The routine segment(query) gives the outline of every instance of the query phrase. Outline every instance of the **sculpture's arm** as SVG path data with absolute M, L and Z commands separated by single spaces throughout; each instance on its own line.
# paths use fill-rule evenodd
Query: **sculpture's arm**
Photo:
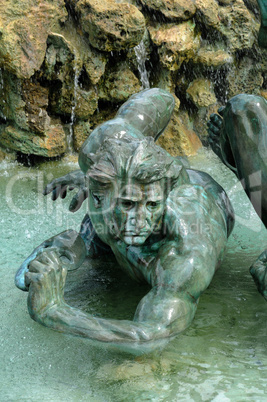
M 30 265 L 30 271 L 26 276 L 30 285 L 28 301 L 29 312 L 32 318 L 42 324 L 56 330 L 105 342 L 112 342 L 128 349 L 151 350 L 160 342 L 165 342 L 186 328 L 191 322 L 195 313 L 199 296 L 209 284 L 215 271 L 216 266 L 221 256 L 226 240 L 226 226 L 221 213 L 204 191 L 187 186 L 183 186 L 183 192 L 174 195 L 175 204 L 174 209 L 175 218 L 179 219 L 178 226 L 182 227 L 179 239 L 167 240 L 161 248 L 158 255 L 148 268 L 147 277 L 153 288 L 139 303 L 133 321 L 106 319 L 95 317 L 66 304 L 63 295 L 66 273 L 66 269 L 55 253 L 42 254 L 41 259 L 33 261 Z M 198 220 L 204 225 L 196 234 L 192 224 Z M 214 232 L 210 231 L 210 225 L 214 225 Z
M 60 197 L 63 199 L 65 198 L 68 190 L 71 191 L 75 188 L 79 190 L 73 198 L 68 209 L 72 212 L 76 212 L 81 206 L 83 202 L 88 196 L 88 189 L 86 185 L 86 179 L 84 173 L 80 170 L 76 170 L 76 171 L 69 173 L 64 176 L 55 179 L 44 188 L 43 194 L 46 195 L 52 192 L 52 199 L 53 201 Z
M 182 185 L 171 193 L 167 202 L 167 210 L 165 220 L 165 229 L 168 233 L 168 237 L 172 238 L 161 247 L 153 270 L 150 274 L 150 280 L 153 286 L 152 290 L 139 304 L 135 317 L 137 321 L 153 320 L 157 316 L 160 323 L 164 323 L 169 332 L 169 336 L 184 330 L 193 319 L 199 297 L 209 285 L 216 270 L 222 259 L 227 239 L 227 232 L 225 219 L 211 196 L 201 186 Z
M 155 286 L 143 299 L 133 321 L 109 319 L 95 317 L 69 305 L 63 300 L 64 288 L 67 271 L 55 252 L 42 253 L 39 259 L 34 260 L 30 265 L 30 271 L 25 275 L 29 284 L 28 309 L 31 317 L 41 324 L 59 331 L 104 342 L 109 342 L 129 350 L 147 351 L 152 350 L 186 328 L 192 320 L 196 309 L 196 302 L 189 297 L 181 299 L 173 289 L 167 286 Z

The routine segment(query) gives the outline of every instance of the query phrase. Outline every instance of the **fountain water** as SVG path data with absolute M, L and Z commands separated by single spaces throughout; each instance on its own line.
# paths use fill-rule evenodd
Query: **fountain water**
M 143 38 L 141 41 L 134 49 L 137 61 L 139 74 L 140 74 L 140 80 L 142 84 L 142 89 L 146 89 L 150 88 L 149 77 L 149 76 L 148 72 L 146 68 L 147 52 Z
M 23 395 L 23 400 L 62 401 L 163 401 L 220 401 L 255 400 L 262 402 L 266 400 L 267 357 L 266 352 L 266 303 L 257 290 L 248 270 L 251 263 L 260 253 L 267 240 L 267 234 L 237 179 L 218 159 L 212 152 L 203 150 L 199 155 L 189 158 L 192 167 L 205 170 L 224 186 L 235 208 L 237 223 L 229 242 L 226 257 L 210 286 L 202 296 L 195 319 L 190 328 L 170 343 L 165 350 L 137 358 L 111 349 L 104 345 L 98 346 L 87 340 L 58 333 L 42 327 L 29 318 L 26 305 L 27 294 L 18 291 L 13 284 L 14 273 L 27 254 L 32 250 L 33 242 L 38 244 L 45 238 L 69 228 L 78 229 L 86 207 L 74 214 L 66 211 L 72 194 L 68 195 L 66 201 L 53 203 L 46 197 L 38 213 L 30 212 L 39 207 L 36 198 L 40 179 L 45 182 L 75 169 L 78 165 L 64 161 L 50 162 L 31 170 L 32 176 L 28 178 L 28 169 L 16 163 L 0 163 L 0 178 L 1 226 L 0 239 L 2 302 L 2 315 L 0 331 L 0 400 L 20 401 Z M 135 286 L 117 270 L 116 264 L 104 256 L 68 275 L 69 283 L 65 298 L 71 305 L 85 309 L 85 311 L 119 319 L 128 319 L 134 312 L 138 300 L 147 289 Z M 8 194 L 12 195 L 13 202 L 11 205 Z M 45 177 L 39 177 L 40 170 Z
M 32 249 L 33 241 L 38 244 L 51 235 L 70 228 L 78 230 L 80 222 L 85 211 L 81 210 L 74 214 L 66 212 L 71 195 L 65 201 L 53 204 L 47 197 L 39 213 L 25 214 L 24 210 L 28 211 L 38 208 L 35 203 L 39 179 L 36 173 L 36 181 L 27 179 L 28 169 L 18 164 L 0 162 L 0 173 L 1 229 L 0 236 L 2 315 L 0 330 L 0 396 L 0 400 L 87 401 L 122 401 L 126 400 L 175 401 L 214 401 L 255 400 L 264 402 L 266 398 L 267 357 L 266 350 L 266 303 L 258 292 L 248 271 L 249 266 L 258 256 L 267 240 L 267 234 L 235 176 L 209 151 L 204 151 L 197 156 L 189 159 L 193 168 L 206 170 L 225 188 L 235 208 L 237 223 L 228 245 L 226 257 L 209 288 L 202 297 L 194 323 L 187 331 L 170 343 L 166 349 L 137 359 L 122 353 L 114 352 L 105 346 L 100 347 L 87 340 L 67 336 L 44 328 L 32 321 L 27 314 L 26 295 L 16 289 L 13 282 L 14 274 L 24 258 Z M 93 314 L 98 313 L 120 319 L 128 319 L 132 314 L 143 290 L 141 286 L 136 291 L 125 277 L 119 277 L 126 287 L 116 286 L 116 263 L 100 259 L 70 275 L 67 300 Z M 78 167 L 61 162 L 50 162 L 40 167 L 45 175 L 45 182 L 64 174 Z M 142 88 L 149 88 L 149 79 L 145 64 L 147 57 L 143 40 L 135 49 Z M 73 132 L 79 75 L 79 68 L 74 67 L 74 99 L 71 110 L 69 146 L 72 150 Z M 6 195 L 6 190 L 12 178 L 17 175 L 20 179 L 14 182 L 12 194 L 14 204 L 17 208 L 15 213 Z M 3 86 L 0 69 L 0 93 Z M 22 181 L 20 172 L 25 173 Z
M 69 154 L 73 153 L 73 128 L 75 120 L 75 111 L 77 104 L 77 94 L 78 84 L 80 73 L 80 69 L 76 59 L 75 49 L 74 51 L 74 56 L 73 63 L 74 67 L 73 68 L 74 72 L 73 93 L 73 103 L 71 109 L 71 113 L 69 127 L 69 134 L 67 137 L 67 148 Z

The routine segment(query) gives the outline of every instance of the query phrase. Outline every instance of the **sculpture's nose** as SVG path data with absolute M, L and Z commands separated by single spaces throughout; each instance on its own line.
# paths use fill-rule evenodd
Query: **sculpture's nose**
M 135 219 L 136 231 L 139 232 L 146 226 L 146 218 L 145 209 L 143 205 L 141 205 L 136 208 L 136 215 Z

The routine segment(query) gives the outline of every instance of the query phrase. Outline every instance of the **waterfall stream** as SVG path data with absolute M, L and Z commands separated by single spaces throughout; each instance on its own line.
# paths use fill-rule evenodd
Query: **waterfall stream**
M 80 72 L 80 70 L 77 62 L 76 61 L 76 57 L 74 53 L 74 61 L 73 59 L 74 65 L 74 82 L 73 99 L 73 103 L 71 109 L 71 113 L 69 127 L 69 134 L 67 137 L 67 149 L 68 153 L 73 153 L 73 128 L 75 120 L 75 111 L 77 104 L 77 93 L 78 83 Z
M 134 49 L 137 61 L 139 74 L 140 74 L 140 80 L 142 84 L 142 89 L 146 89 L 150 88 L 149 77 L 148 71 L 147 71 L 145 63 L 147 59 L 147 53 L 145 45 L 143 38 L 141 41 Z

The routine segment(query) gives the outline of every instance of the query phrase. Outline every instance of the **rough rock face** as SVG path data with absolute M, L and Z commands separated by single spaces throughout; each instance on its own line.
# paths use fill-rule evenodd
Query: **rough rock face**
M 194 63 L 197 65 L 202 65 L 206 67 L 218 68 L 224 66 L 225 66 L 233 64 L 233 56 L 227 52 L 223 50 L 214 50 L 207 47 L 206 48 L 202 47 L 203 48 L 200 48 L 196 55 L 194 59 Z
M 205 79 L 200 78 L 195 80 L 191 83 L 190 84 L 187 89 L 187 93 L 191 99 L 197 107 L 207 107 L 216 103 L 216 97 L 213 88 L 213 84 L 209 81 Z
M 22 88 L 22 98 L 25 103 L 25 114 L 27 121 L 27 125 L 29 129 L 41 134 L 49 129 L 50 124 L 51 120 L 46 110 L 48 106 L 48 99 L 49 89 L 41 86 L 39 83 L 34 83 L 29 80 L 24 80 Z
M 114 102 L 124 102 L 134 93 L 138 92 L 142 89 L 140 83 L 138 79 L 130 69 L 126 65 L 122 65 L 119 69 L 111 73 L 107 78 L 104 86 L 99 93 L 99 98 L 105 100 L 111 100 Z
M 156 27 L 148 27 L 152 42 L 157 46 L 160 60 L 163 66 L 172 71 L 179 69 L 183 61 L 187 60 L 193 57 L 200 45 L 200 35 L 195 33 L 195 24 L 190 21 L 177 25 L 171 24 L 165 24 L 161 26 L 157 25 Z
M 18 2 L 14 0 L 2 0 L 0 4 L 0 65 L 13 73 L 20 78 L 29 78 L 40 68 L 44 58 L 46 50 L 46 43 L 49 31 L 59 28 L 59 23 L 64 21 L 67 17 L 64 0 L 49 1 L 33 0 L 32 1 L 24 0 Z
M 267 51 L 259 48 L 257 38 L 259 27 L 259 10 L 256 0 L 48 0 L 1 0 L 0 6 L 0 147 L 4 150 L 47 156 L 58 156 L 66 151 L 66 136 L 72 131 L 74 148 L 78 150 L 85 139 L 98 124 L 113 117 L 121 104 L 133 94 L 141 90 L 144 82 L 142 75 L 146 72 L 152 88 L 158 86 L 176 95 L 176 106 L 171 122 L 160 143 L 173 154 L 193 154 L 200 145 L 199 137 L 205 139 L 207 122 L 211 113 L 215 111 L 231 97 L 242 92 L 267 95 Z
M 137 45 L 141 40 L 145 30 L 145 19 L 141 12 L 133 5 L 126 3 L 121 3 L 117 4 L 114 0 L 105 0 L 103 3 L 98 0 L 79 0 L 76 5 L 77 14 L 80 15 L 80 20 L 83 31 L 89 34 L 89 41 L 92 46 L 103 51 L 110 51 L 123 49 Z
M 229 51 L 233 52 L 239 49 L 244 51 L 246 49 L 251 49 L 255 41 L 256 32 L 255 21 L 251 18 L 251 14 L 244 4 L 242 0 L 236 0 L 234 6 L 234 7 L 230 5 L 226 7 L 222 7 L 219 12 L 218 15 L 220 19 L 220 24 L 217 30 L 226 38 Z
M 1 128 L 0 133 L 1 139 L 1 143 L 6 149 L 11 150 L 15 150 L 20 152 L 24 154 L 33 154 L 42 156 L 47 157 L 54 157 L 63 154 L 66 150 L 66 146 L 65 133 L 61 124 L 53 124 L 53 122 L 45 132 L 44 132 L 42 137 L 36 135 L 32 132 L 26 132 L 10 125 Z
M 179 112 L 179 101 L 176 97 L 176 101 L 174 113 L 163 135 L 158 139 L 158 143 L 169 152 L 172 156 L 181 155 L 190 155 L 195 154 L 197 150 L 202 146 L 201 142 L 195 132 L 190 128 L 189 117 L 186 112 Z
M 182 20 L 187 20 L 193 17 L 196 11 L 196 7 L 193 0 L 140 0 L 141 4 L 146 7 L 153 12 L 158 12 L 159 16 L 159 21 L 163 16 L 173 21 Z
M 219 26 L 220 22 L 218 14 L 220 9 L 218 4 L 216 0 L 196 0 L 195 3 L 197 9 L 197 13 L 199 20 L 205 24 L 207 26 L 215 28 Z

